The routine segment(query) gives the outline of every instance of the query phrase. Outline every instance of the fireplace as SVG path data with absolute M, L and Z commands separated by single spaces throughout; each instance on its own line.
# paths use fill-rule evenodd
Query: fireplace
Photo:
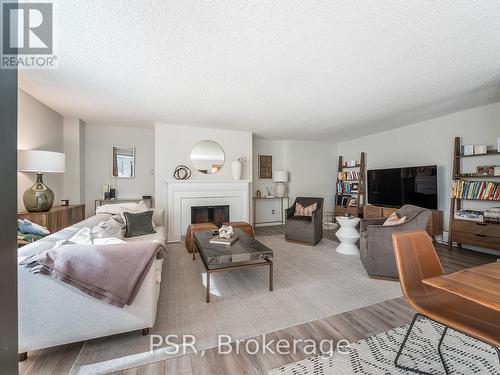
M 217 227 L 221 227 L 223 222 L 229 221 L 229 205 L 214 205 L 212 206 L 191 206 L 191 224 L 202 223 L 214 223 Z
M 194 180 L 180 181 L 167 181 L 166 185 L 167 189 L 166 215 L 167 221 L 167 241 L 170 243 L 181 241 L 182 236 L 186 233 L 187 228 L 192 222 L 192 207 L 204 207 L 202 206 L 214 207 L 228 205 L 229 209 L 228 219 L 232 221 L 239 221 L 250 222 L 250 182 L 241 180 L 237 181 L 198 181 Z

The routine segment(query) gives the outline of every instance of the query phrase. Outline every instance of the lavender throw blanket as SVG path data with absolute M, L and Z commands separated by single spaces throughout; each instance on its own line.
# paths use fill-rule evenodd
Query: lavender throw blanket
M 101 245 L 87 245 L 79 244 L 63 246 L 37 254 L 27 258 L 21 262 L 30 272 L 43 274 L 57 278 L 79 289 L 86 294 L 113 305 L 120 307 L 132 303 L 147 273 L 155 258 L 163 258 L 165 253 L 164 247 L 160 243 L 150 242 L 135 242 Z

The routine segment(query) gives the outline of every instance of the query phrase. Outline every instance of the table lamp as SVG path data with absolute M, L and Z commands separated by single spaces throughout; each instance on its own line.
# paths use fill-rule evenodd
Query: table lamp
M 18 171 L 23 172 L 37 172 L 37 180 L 35 184 L 24 192 L 23 197 L 23 202 L 25 207 L 28 212 L 43 212 L 51 210 L 54 200 L 54 194 L 52 190 L 43 183 L 43 177 L 42 173 L 63 173 L 65 170 L 65 153 L 37 150 L 18 150 Z
M 273 177 L 273 181 L 276 182 L 276 193 L 278 197 L 283 197 L 285 196 L 286 186 L 286 182 L 288 182 L 288 172 L 286 171 L 281 170 L 279 171 L 274 171 L 272 177 Z

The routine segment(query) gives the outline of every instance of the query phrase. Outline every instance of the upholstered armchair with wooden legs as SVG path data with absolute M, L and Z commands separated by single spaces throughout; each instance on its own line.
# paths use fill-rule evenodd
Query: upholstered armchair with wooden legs
M 418 312 L 414 317 L 395 360 L 395 365 L 399 368 L 418 373 L 425 373 L 414 369 L 410 369 L 398 364 L 399 357 L 418 318 L 424 316 L 444 326 L 438 346 L 438 352 L 446 373 L 450 373 L 442 354 L 442 344 L 448 328 L 453 329 L 482 341 L 494 347 L 500 362 L 500 315 L 494 310 L 454 294 L 445 292 L 424 284 L 421 280 L 442 275 L 443 269 L 431 240 L 426 232 L 422 231 L 398 232 L 392 234 L 396 264 L 403 293 L 410 305 Z
M 287 241 L 296 242 L 309 245 L 314 245 L 322 239 L 323 235 L 323 198 L 301 197 L 297 197 L 292 206 L 286 210 L 285 237 Z M 295 215 L 296 203 L 298 203 L 304 207 L 306 207 L 316 203 L 316 210 L 312 211 L 312 216 L 299 216 Z

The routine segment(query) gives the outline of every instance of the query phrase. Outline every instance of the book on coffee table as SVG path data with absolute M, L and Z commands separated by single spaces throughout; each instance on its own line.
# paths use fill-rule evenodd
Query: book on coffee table
M 212 244 L 219 244 L 230 245 L 237 241 L 239 237 L 236 235 L 234 235 L 229 238 L 225 238 L 218 236 L 213 237 L 209 242 Z

